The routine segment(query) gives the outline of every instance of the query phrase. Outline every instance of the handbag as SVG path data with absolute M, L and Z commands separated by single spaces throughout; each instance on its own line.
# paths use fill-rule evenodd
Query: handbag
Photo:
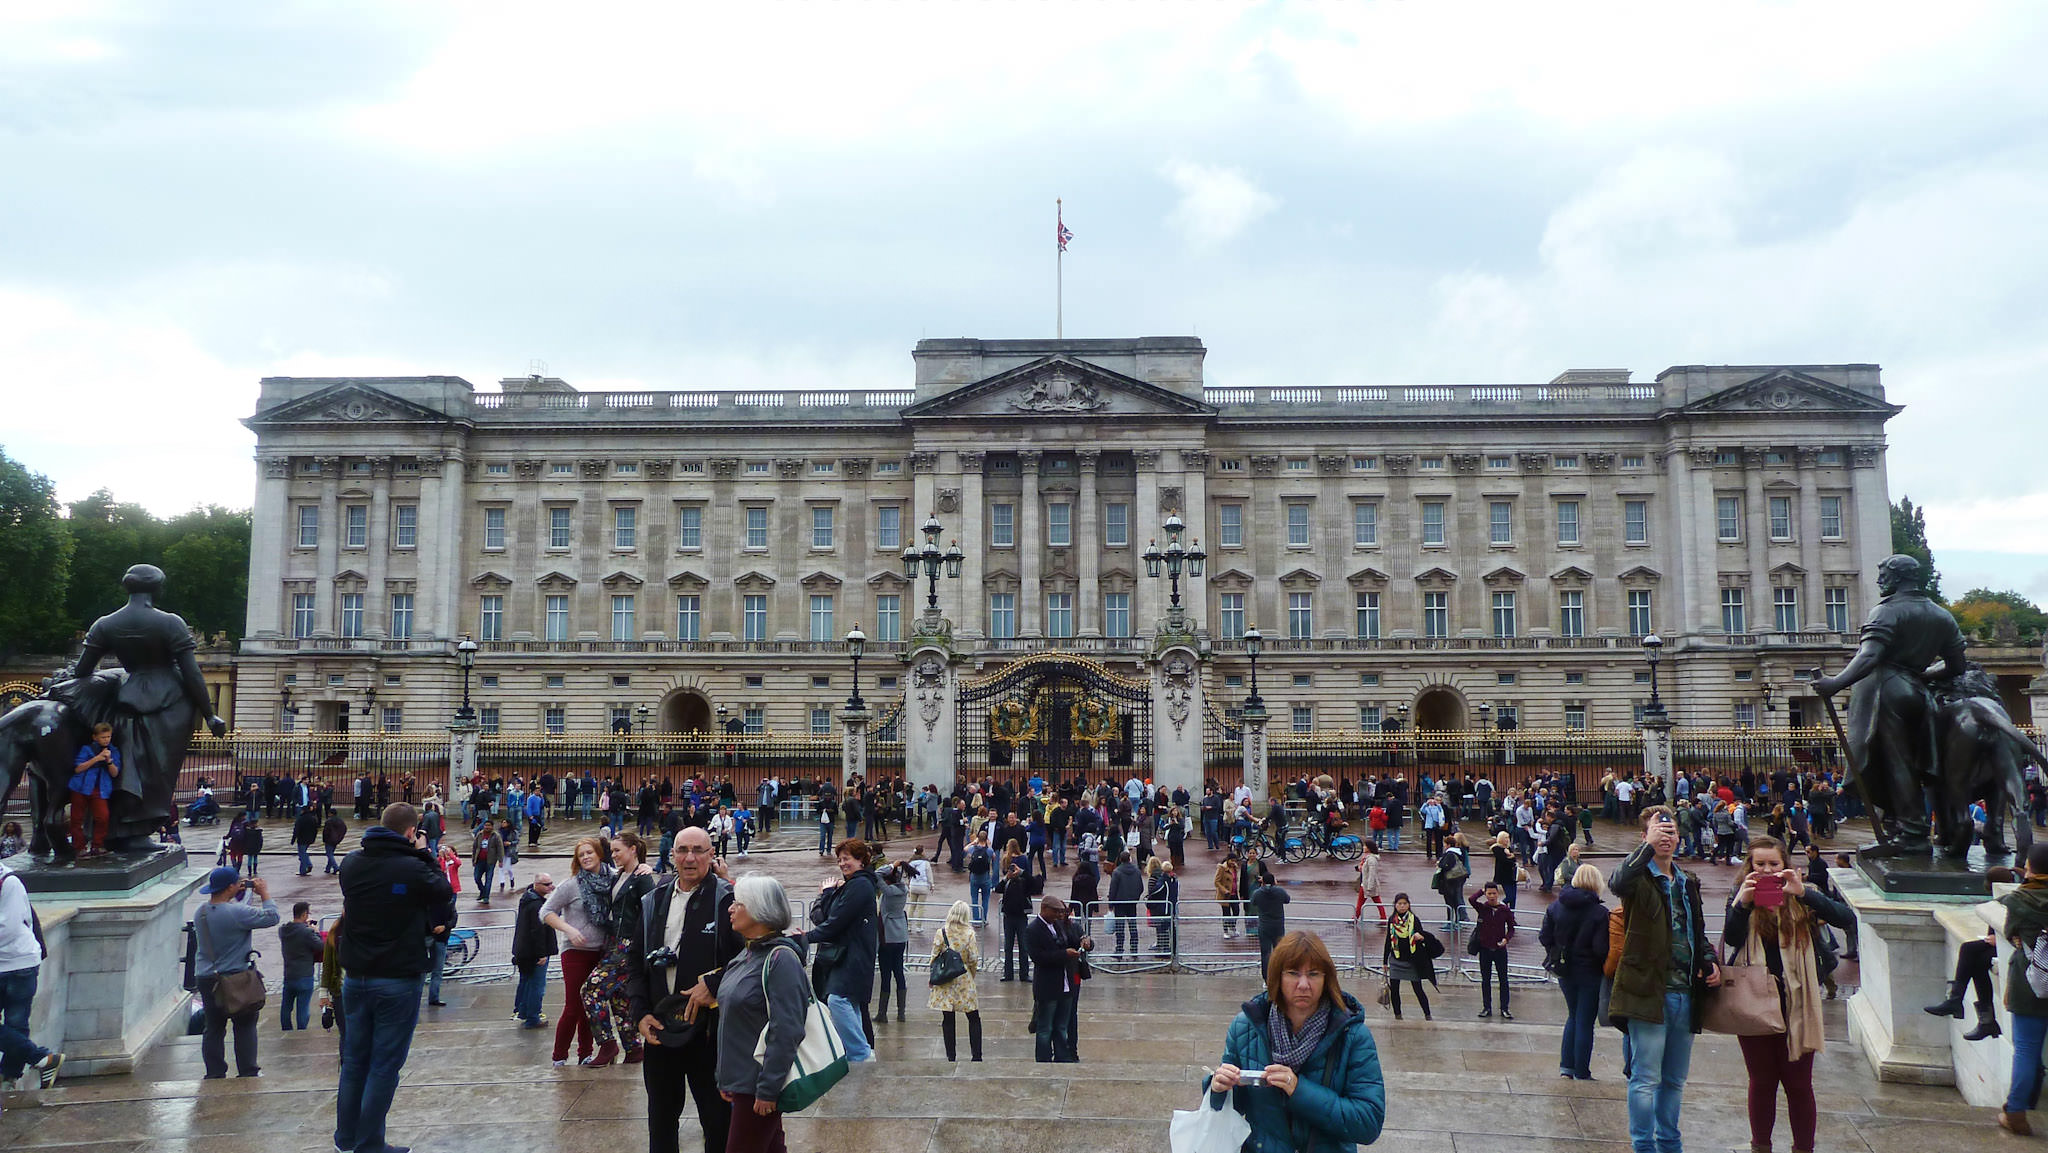
M 1385 1008 L 1391 1004 L 1392 996 L 1392 980 L 1383 980 L 1376 998 L 1376 1004 Z
M 1194 1110 L 1174 1110 L 1169 1131 L 1171 1153 L 1236 1153 L 1250 1134 L 1250 1122 L 1227 1101 L 1212 1108 L 1209 1101 L 1211 1094 L 1203 1093 L 1201 1101 Z
M 246 959 L 245 967 L 234 973 L 215 973 L 214 999 L 227 1016 L 232 1017 L 263 1008 L 267 998 L 262 978 L 254 964 L 256 953 L 252 950 Z M 206 910 L 203 906 L 195 915 L 195 921 L 205 941 L 207 954 L 215 959 L 216 966 L 219 962 L 212 943 L 208 920 L 204 915 Z
M 942 929 L 942 939 L 946 942 L 945 947 L 932 957 L 928 969 L 928 985 L 935 987 L 948 984 L 967 974 L 967 969 L 964 959 L 958 950 L 951 946 L 949 940 Z
M 1736 1036 L 1762 1036 L 1784 1033 L 1787 1029 L 1777 980 L 1764 964 L 1723 964 L 1720 968 L 1723 983 L 1708 1000 L 1702 1016 L 1702 1026 L 1706 1031 Z
M 847 1075 L 849 1065 L 843 1045 L 831 1021 L 826 1006 L 811 993 L 808 982 L 804 982 L 807 1001 L 803 1036 L 792 1059 L 787 1079 L 777 1096 L 777 1108 L 784 1113 L 798 1112 L 816 1101 Z M 765 1026 L 753 1052 L 756 1063 L 764 1062 L 766 1054 L 766 1031 Z M 768 967 L 773 961 L 773 953 L 763 964 L 762 980 L 764 1000 L 768 997 Z

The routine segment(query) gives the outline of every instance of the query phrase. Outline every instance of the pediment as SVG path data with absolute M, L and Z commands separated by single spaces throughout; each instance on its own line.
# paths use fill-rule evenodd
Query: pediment
M 1049 418 L 1106 419 L 1176 417 L 1213 417 L 1215 408 L 1169 390 L 1062 353 L 1044 357 L 905 408 L 901 415 L 907 419 L 946 417 L 1040 421 Z
M 1858 392 L 1796 370 L 1781 369 L 1702 398 L 1685 406 L 1681 411 L 1688 414 L 1858 413 L 1891 415 L 1904 410 Z
M 683 570 L 668 578 L 666 583 L 670 587 L 676 589 L 700 589 L 708 587 L 709 581 L 704 576 L 688 570 Z
M 912 584 L 898 572 L 884 571 L 870 578 L 865 582 L 871 587 L 894 590 L 900 590 Z
M 819 570 L 799 580 L 800 585 L 808 589 L 815 588 L 838 589 L 842 584 L 841 579 L 829 573 Z
M 1549 575 L 1549 580 L 1554 583 L 1567 584 L 1590 584 L 1594 578 L 1591 573 L 1577 566 L 1567 566 Z
M 373 423 L 452 423 L 448 415 L 400 398 L 361 381 L 343 380 L 296 399 L 284 402 L 246 419 L 243 423 L 250 427 L 284 424 Z
M 1791 579 L 1799 579 L 1805 576 L 1807 570 L 1792 562 L 1785 562 L 1769 570 L 1770 576 Z
M 752 570 L 734 579 L 735 586 L 745 589 L 763 589 L 772 588 L 776 582 L 774 578 L 756 570 Z
M 1128 569 L 1120 567 L 1113 567 L 1100 573 L 1098 579 L 1103 582 L 1114 581 L 1135 581 L 1137 575 Z
M 1208 583 L 1211 587 L 1224 591 L 1241 591 L 1251 587 L 1254 579 L 1251 575 L 1234 568 L 1208 577 Z
M 1363 588 L 1384 587 L 1390 580 L 1388 574 L 1367 566 L 1351 574 L 1346 579 L 1351 586 Z
M 572 588 L 578 583 L 575 578 L 559 571 L 552 571 L 537 579 L 536 584 L 544 588 Z
M 1624 582 L 1655 582 L 1661 580 L 1661 572 L 1645 565 L 1638 565 L 1625 570 L 1618 575 L 1618 579 Z
M 1304 568 L 1298 568 L 1283 575 L 1279 578 L 1282 585 L 1310 585 L 1319 584 L 1321 579 L 1320 575 Z
M 494 571 L 487 571 L 474 577 L 470 583 L 473 587 L 484 589 L 502 589 L 509 588 L 512 582 L 505 576 Z
M 601 584 L 607 588 L 623 587 L 628 588 L 639 588 L 645 583 L 641 578 L 621 570 L 613 573 L 603 578 Z
M 1501 566 L 1484 574 L 1482 580 L 1488 584 L 1522 584 L 1526 579 L 1525 574 L 1510 566 Z
M 1441 567 L 1434 567 L 1416 575 L 1413 579 L 1419 585 L 1429 585 L 1440 586 L 1455 583 L 1458 579 L 1457 574 Z

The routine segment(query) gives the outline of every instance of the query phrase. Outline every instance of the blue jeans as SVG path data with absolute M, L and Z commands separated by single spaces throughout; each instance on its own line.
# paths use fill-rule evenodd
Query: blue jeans
M 1560 1051 L 1560 1074 L 1569 1074 L 1578 1079 L 1590 1079 L 1590 1062 L 1593 1046 L 1600 987 L 1602 978 L 1598 970 L 1588 974 L 1568 973 L 1559 979 L 1568 1010 Z
M 520 966 L 513 1011 L 527 1023 L 537 1024 L 542 1020 L 544 996 L 547 986 L 548 960 L 543 958 L 529 966 Z
M 473 868 L 473 878 L 478 895 L 479 901 L 488 901 L 491 893 L 493 868 L 485 864 L 475 864 Z
M 0 1077 L 11 1080 L 20 1079 L 26 1064 L 41 1059 L 47 1051 L 35 1045 L 29 1036 L 29 1020 L 39 976 L 39 966 L 29 966 L 0 975 Z
M 819 829 L 819 835 L 818 852 L 823 853 L 830 853 L 833 849 L 835 826 L 831 821 L 820 822 Z
M 2015 1013 L 2011 1015 L 2013 1048 L 2011 1082 L 2005 1106 L 2006 1112 L 2023 1113 L 2032 1109 L 2037 1102 L 2041 1089 L 2043 1073 L 2042 1058 L 2044 1034 L 2048 1034 L 2048 1016 L 2024 1015 Z
M 873 1060 L 874 1054 L 867 1042 L 863 1029 L 859 1007 L 841 994 L 833 994 L 827 997 L 827 1007 L 834 1026 L 840 1037 L 849 1062 L 859 1063 Z
M 1386 831 L 1386 850 L 1391 851 L 1398 851 L 1400 846 L 1401 829 L 1397 827 L 1389 827 Z
M 297 845 L 299 860 L 300 874 L 304 875 L 311 872 L 312 865 L 309 853 L 310 843 L 302 843 Z
M 1664 1022 L 1656 1024 L 1629 1018 L 1628 1031 L 1632 1057 L 1628 1102 L 1629 1131 L 1634 1153 L 1682 1153 L 1682 1141 L 1678 1126 L 1684 1085 L 1688 1075 L 1694 1036 L 1691 1030 L 1692 1009 L 1690 993 L 1667 991 L 1664 995 Z
M 1055 865 L 1064 867 L 1067 863 L 1066 856 L 1067 840 L 1065 831 L 1060 830 L 1050 832 L 1052 858 Z
M 581 795 L 581 819 L 588 821 L 593 818 L 594 798 L 588 791 Z
M 332 1139 L 336 1148 L 364 1153 L 381 1153 L 385 1146 L 385 1123 L 418 1020 L 420 977 L 377 978 L 346 976 L 343 982 L 343 1003 L 346 1019 L 337 1104 L 337 1125 Z
M 338 867 L 338 863 L 335 858 L 335 845 L 325 845 L 326 861 L 326 871 L 330 873 L 339 871 Z
M 312 976 L 284 981 L 280 1008 L 280 1017 L 283 1030 L 305 1030 L 309 1027 L 311 1004 L 316 981 Z
M 427 983 L 427 999 L 431 1002 L 441 1001 L 441 989 L 447 953 L 447 936 L 444 934 L 430 939 L 429 946 L 430 950 L 431 974 Z
M 994 881 L 992 873 L 974 874 L 970 873 L 970 904 L 974 923 L 979 926 L 987 921 Z
M 1035 1039 L 1034 1056 L 1037 1063 L 1051 1063 L 1061 1058 L 1072 1049 L 1074 1040 L 1071 1029 L 1074 1003 L 1078 994 L 1069 992 L 1049 999 L 1036 998 L 1033 1007 L 1032 1030 Z
M 1212 851 L 1217 850 L 1220 846 L 1221 822 L 1219 818 L 1211 817 L 1205 817 L 1202 823 L 1207 848 Z

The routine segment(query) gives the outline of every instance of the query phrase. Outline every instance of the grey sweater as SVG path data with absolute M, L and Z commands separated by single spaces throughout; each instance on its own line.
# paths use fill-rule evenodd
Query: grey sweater
M 720 1091 L 774 1099 L 788 1080 L 797 1047 L 804 1038 L 810 991 L 801 947 L 787 937 L 777 936 L 754 942 L 728 965 L 719 983 L 718 1057 L 715 1076 Z M 757 1063 L 754 1053 L 766 1030 L 766 1051 Z M 768 965 L 765 984 L 763 978 L 763 965 Z
M 199 906 L 194 913 L 196 943 L 194 977 L 209 976 L 238 972 L 249 967 L 248 954 L 253 950 L 252 931 L 278 925 L 281 918 L 273 901 L 265 900 L 258 906 L 239 901 L 208 902 Z
M 907 944 L 909 937 L 909 926 L 906 904 L 908 892 L 906 875 L 900 873 L 896 884 L 884 882 L 881 887 L 881 923 L 883 944 Z

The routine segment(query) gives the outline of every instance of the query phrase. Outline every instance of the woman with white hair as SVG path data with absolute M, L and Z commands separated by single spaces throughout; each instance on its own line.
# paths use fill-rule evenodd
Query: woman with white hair
M 977 977 L 981 958 L 972 922 L 972 909 L 966 901 L 955 901 L 934 940 L 931 956 L 935 959 L 947 948 L 957 951 L 965 964 L 965 972 L 951 981 L 931 986 L 928 1007 L 942 1013 L 942 1036 L 948 1061 L 957 1061 L 956 1013 L 965 1012 L 968 1022 L 971 1059 L 976 1062 L 982 1061 L 982 1024 L 978 1008 Z
M 792 916 L 786 891 L 776 879 L 754 872 L 735 881 L 729 916 L 734 931 L 746 941 L 747 949 L 728 966 L 720 980 L 717 1079 L 720 1094 L 733 1106 L 727 1148 L 730 1153 L 768 1153 L 786 1148 L 777 1100 L 788 1079 L 797 1049 L 804 1038 L 807 1011 L 811 996 L 800 948 L 786 935 Z M 762 1045 L 762 1056 L 756 1060 L 757 1043 Z

